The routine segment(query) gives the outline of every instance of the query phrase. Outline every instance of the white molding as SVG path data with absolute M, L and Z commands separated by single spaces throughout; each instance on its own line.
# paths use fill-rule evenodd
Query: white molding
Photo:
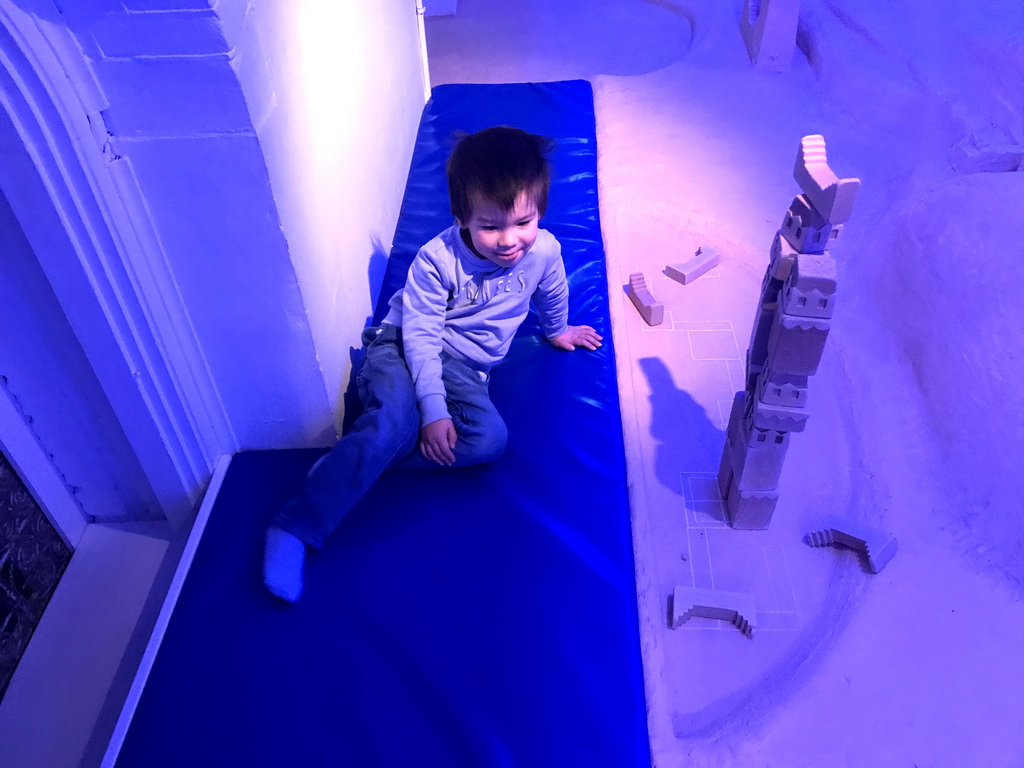
M 145 650 L 112 734 L 100 768 L 114 768 L 162 642 L 181 591 L 222 485 L 232 457 L 226 454 L 219 459 L 183 551 Z
M 237 450 L 237 441 L 129 161 L 117 154 L 103 120 L 107 102 L 83 54 L 51 0 L 0 0 L 0 99 L 32 159 L 34 189 L 6 175 L 8 198 L 86 353 L 167 518 L 177 527 L 186 522 L 218 456 Z
M 424 103 L 428 102 L 431 96 L 431 84 L 429 71 L 428 52 L 424 17 L 425 13 L 424 0 L 416 0 L 417 26 L 420 45 L 420 56 L 424 95 Z
M 84 533 L 88 523 L 87 517 L 71 493 L 63 479 L 34 435 L 6 387 L 0 385 L 0 448 L 62 539 L 72 550 L 76 549 Z

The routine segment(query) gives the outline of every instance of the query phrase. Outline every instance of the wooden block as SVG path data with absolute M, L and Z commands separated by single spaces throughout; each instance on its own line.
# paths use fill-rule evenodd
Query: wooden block
M 789 442 L 776 443 L 772 441 L 760 443 L 738 440 L 732 443 L 732 469 L 730 493 L 733 485 L 741 491 L 771 492 L 777 488 Z
M 891 560 L 898 548 L 898 542 L 892 535 L 881 529 L 870 526 L 858 521 L 830 517 L 821 528 L 808 533 L 805 539 L 811 547 L 820 547 L 832 544 L 837 544 L 851 548 L 863 554 L 866 558 L 872 572 L 877 573 Z
M 842 230 L 842 224 L 834 224 L 824 218 L 811 204 L 806 195 L 799 195 L 794 200 L 787 212 L 780 230 L 783 237 L 796 252 L 803 254 L 819 254 L 824 252 L 828 246 L 838 238 Z
M 795 408 L 806 408 L 807 400 L 808 377 L 782 374 L 776 374 L 770 370 L 762 373 L 757 382 L 757 394 L 759 401 L 767 405 L 777 405 Z
M 742 491 L 737 486 L 734 478 L 727 497 L 727 508 L 729 515 L 731 527 L 738 530 L 763 530 L 768 528 L 778 499 L 778 493 L 774 491 Z
M 745 440 L 744 428 L 744 417 L 746 409 L 746 394 L 743 390 L 735 393 L 726 432 L 726 437 L 720 462 L 717 480 L 722 500 L 726 500 L 733 480 L 733 454 L 736 441 Z
M 801 253 L 797 255 L 795 264 L 782 290 L 779 303 L 785 313 L 794 316 L 829 318 L 833 316 L 837 286 L 836 265 L 834 260 L 828 252 L 819 254 Z
M 796 45 L 796 38 L 799 10 L 799 0 L 745 0 L 741 20 L 741 32 L 755 70 L 761 72 L 783 72 L 789 70 Z
M 782 230 L 778 230 L 774 237 L 770 252 L 770 261 L 767 275 L 768 279 L 776 281 L 779 286 L 787 279 L 794 263 L 797 252 L 783 234 Z
M 834 226 L 849 221 L 860 185 L 860 180 L 855 178 L 839 179 L 828 165 L 824 138 L 820 135 L 809 135 L 802 138 L 794 170 L 794 176 L 810 204 L 824 220 Z
M 727 501 L 728 494 L 733 486 L 733 471 L 732 467 L 733 463 L 732 457 L 734 450 L 734 441 L 727 436 L 724 444 L 717 475 L 717 482 L 721 497 L 723 501 Z
M 672 594 L 671 625 L 674 630 L 694 616 L 728 621 L 738 628 L 744 636 L 751 637 L 756 624 L 756 604 L 752 594 L 677 586 Z
M 649 290 L 645 279 L 642 273 L 632 273 L 630 277 L 630 283 L 627 289 L 628 296 L 645 321 L 652 326 L 660 325 L 663 321 L 664 309 L 663 305 L 655 300 Z
M 762 302 L 757 309 L 752 327 L 752 331 L 746 356 L 747 364 L 746 368 L 748 379 L 755 373 L 755 368 L 759 371 L 763 369 L 768 360 L 768 347 L 772 327 L 774 323 L 778 305 L 774 302 Z
M 665 274 L 672 279 L 685 285 L 692 282 L 719 264 L 721 259 L 720 254 L 715 250 L 701 247 L 697 250 L 693 258 L 683 263 L 666 265 Z
M 758 399 L 754 404 L 752 416 L 752 424 L 757 429 L 783 433 L 798 432 L 804 431 L 809 414 L 806 409 L 800 406 L 794 406 L 774 404 L 766 404 Z
M 793 316 L 782 312 L 776 312 L 768 337 L 766 366 L 771 370 L 780 373 L 803 376 L 811 376 L 817 371 L 830 328 L 830 323 L 828 319 Z

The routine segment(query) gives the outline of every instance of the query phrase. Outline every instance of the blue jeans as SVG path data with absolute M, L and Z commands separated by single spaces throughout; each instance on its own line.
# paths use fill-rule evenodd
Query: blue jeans
M 318 548 L 383 472 L 391 468 L 412 469 L 441 467 L 419 454 L 420 415 L 414 385 L 405 361 L 400 327 L 385 325 L 364 330 L 362 340 L 366 351 L 365 362 L 356 380 L 358 391 L 364 410 L 351 429 L 314 467 L 302 492 L 283 506 L 275 515 L 274 524 Z M 454 468 L 491 461 L 502 455 L 507 439 L 507 428 L 488 396 L 489 375 L 480 372 L 442 351 L 441 356 L 448 409 L 457 432 Z

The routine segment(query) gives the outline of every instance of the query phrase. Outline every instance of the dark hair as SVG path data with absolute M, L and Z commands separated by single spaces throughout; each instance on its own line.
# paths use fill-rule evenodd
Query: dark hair
M 550 169 L 546 158 L 553 148 L 554 141 L 509 126 L 496 126 L 469 135 L 463 134 L 455 136 L 457 143 L 447 162 L 447 177 L 452 213 L 463 224 L 472 217 L 471 196 L 475 194 L 493 201 L 505 212 L 511 211 L 519 195 L 525 191 L 531 196 L 541 216 L 545 213 L 550 182 Z

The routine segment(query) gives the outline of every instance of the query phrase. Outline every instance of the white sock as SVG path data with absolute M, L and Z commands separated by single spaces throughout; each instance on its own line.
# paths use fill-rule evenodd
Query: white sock
M 265 584 L 269 591 L 278 597 L 289 602 L 296 602 L 301 595 L 303 587 L 303 574 L 305 554 L 305 543 L 292 534 L 272 524 L 268 529 L 266 535 L 263 577 Z

